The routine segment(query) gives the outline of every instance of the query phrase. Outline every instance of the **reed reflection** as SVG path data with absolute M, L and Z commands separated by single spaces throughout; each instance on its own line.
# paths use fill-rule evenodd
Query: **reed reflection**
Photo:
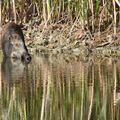
M 2 62 L 2 84 L 1 97 L 0 116 L 6 116 L 10 117 L 10 120 L 14 120 L 14 118 L 20 119 L 25 118 L 23 119 L 48 120 L 55 120 L 53 119 L 60 120 L 89 120 L 98 119 L 107 120 L 105 119 L 114 120 L 119 119 L 120 115 L 119 113 L 120 109 L 120 99 L 119 95 L 120 87 L 119 89 L 120 81 L 120 64 L 119 59 L 113 58 L 95 58 L 91 57 L 91 58 L 82 57 L 75 59 L 70 59 L 62 57 L 49 56 L 34 56 L 31 63 L 27 66 L 19 61 L 15 64 L 14 61 L 7 60 Z M 11 81 L 15 84 L 9 87 L 4 81 L 8 82 Z M 7 111 L 2 113 L 2 110 Z M 16 71 L 20 72 L 16 74 Z M 18 80 L 20 82 L 14 82 Z

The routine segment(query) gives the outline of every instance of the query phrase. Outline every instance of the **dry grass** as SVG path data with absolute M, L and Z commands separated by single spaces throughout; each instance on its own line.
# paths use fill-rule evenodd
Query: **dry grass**
M 33 17 L 37 16 L 41 19 L 39 20 L 46 25 L 53 23 L 66 23 L 73 24 L 77 20 L 80 25 L 84 27 L 86 25 L 94 31 L 96 30 L 96 26 L 97 28 L 97 30 L 101 31 L 101 30 L 104 26 L 105 28 L 111 24 L 113 24 L 114 28 L 114 32 L 116 33 L 116 29 L 115 31 L 116 26 L 119 22 L 119 8 L 115 2 L 114 0 L 101 0 L 103 1 L 95 0 L 97 1 L 89 0 L 51 0 L 32 0 L 34 1 L 28 0 L 15 0 L 9 1 L 11 0 L 5 1 L 7 0 L 2 0 L 0 3 L 0 16 L 3 15 L 0 18 L 0 22 L 4 23 L 4 22 L 10 20 L 8 19 L 12 19 L 16 22 L 20 22 L 24 23 L 27 22 L 33 18 Z M 10 2 L 10 6 L 9 4 Z

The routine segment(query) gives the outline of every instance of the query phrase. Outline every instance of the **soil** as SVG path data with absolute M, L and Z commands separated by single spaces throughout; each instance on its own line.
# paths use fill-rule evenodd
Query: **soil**
M 52 24 L 45 27 L 44 25 L 32 25 L 26 24 L 23 29 L 24 31 L 25 37 L 27 42 L 26 42 L 28 49 L 31 53 L 31 54 L 38 53 L 47 53 L 47 54 L 51 53 L 56 55 L 59 54 L 65 54 L 78 56 L 82 54 L 86 55 L 86 56 L 90 54 L 99 54 L 107 56 L 120 56 L 120 29 L 117 28 L 117 33 L 118 34 L 114 35 L 113 28 L 109 28 L 102 32 L 96 32 L 93 34 L 88 30 L 87 29 L 83 29 L 79 26 L 72 26 L 65 24 Z

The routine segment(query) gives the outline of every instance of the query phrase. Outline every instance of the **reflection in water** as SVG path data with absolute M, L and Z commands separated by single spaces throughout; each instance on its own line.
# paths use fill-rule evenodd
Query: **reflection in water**
M 6 81 L 10 84 L 15 83 L 13 81 L 17 82 L 18 80 L 18 82 L 22 80 L 24 75 L 24 72 L 25 64 L 22 63 L 21 60 L 17 59 L 3 58 L 2 65 L 1 66 L 2 72 L 1 70 L 2 74 L 2 80 L 5 81 Z
M 98 120 L 96 119 L 105 120 L 119 120 L 120 116 L 120 90 L 119 85 L 120 77 L 119 72 L 120 74 L 120 63 L 118 59 L 112 58 L 85 58 L 81 57 L 77 58 L 72 58 L 70 59 L 66 57 L 65 58 L 61 56 L 57 57 L 52 57 L 47 55 L 45 56 L 34 56 L 30 64 L 26 65 L 19 61 L 3 60 L 1 69 L 2 77 L 0 83 L 1 83 L 0 98 L 0 119 L 19 120 L 25 119 L 30 120 Z

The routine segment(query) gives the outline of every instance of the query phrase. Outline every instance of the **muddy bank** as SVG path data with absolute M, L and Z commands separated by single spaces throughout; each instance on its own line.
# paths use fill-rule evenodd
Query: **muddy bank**
M 120 29 L 117 29 L 117 34 L 118 35 L 114 36 L 112 28 L 102 32 L 97 32 L 93 34 L 88 30 L 84 30 L 80 27 L 74 27 L 66 25 L 60 25 L 56 24 L 58 25 L 52 25 L 45 27 L 42 26 L 42 25 L 31 27 L 28 25 L 24 27 L 27 29 L 24 29 L 25 36 L 27 41 L 26 43 L 30 52 L 33 53 L 44 53 L 61 54 L 65 54 L 74 55 L 78 56 L 82 54 L 86 55 L 93 54 L 101 54 L 107 56 L 120 56 L 120 33 Z

